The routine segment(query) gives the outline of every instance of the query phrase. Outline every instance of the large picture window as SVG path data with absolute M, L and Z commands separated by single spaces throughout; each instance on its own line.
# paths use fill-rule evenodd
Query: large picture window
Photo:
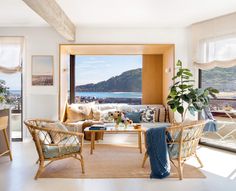
M 76 55 L 74 62 L 74 86 L 75 88 L 73 98 L 74 96 L 74 102 L 87 102 L 96 101 L 100 103 L 120 103 L 137 104 L 141 104 L 142 94 L 142 55 L 101 55 L 97 56 L 93 55 L 82 55 L 84 56 Z
M 199 74 L 200 79 L 199 84 L 201 88 L 212 87 L 218 89 L 219 93 L 216 99 L 210 99 L 210 108 L 215 119 L 219 131 L 215 132 L 205 133 L 201 140 L 201 142 L 205 144 L 222 148 L 236 151 L 236 53 L 235 49 L 236 45 L 236 35 L 231 35 L 229 36 L 219 37 L 217 38 L 206 40 L 202 43 L 200 51 L 201 53 L 202 62 L 196 64 L 196 66 L 202 70 L 199 70 L 200 76 Z

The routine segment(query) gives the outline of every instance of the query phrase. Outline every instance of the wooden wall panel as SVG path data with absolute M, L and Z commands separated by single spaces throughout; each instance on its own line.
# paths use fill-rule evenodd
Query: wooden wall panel
M 172 83 L 172 78 L 174 74 L 174 46 L 170 48 L 163 54 L 163 104 L 166 105 L 167 105 L 167 99 L 166 99 L 168 95 L 170 90 L 170 86 L 174 83 Z
M 66 102 L 67 104 L 68 94 L 68 68 L 70 61 L 70 55 L 66 49 L 61 46 L 60 49 L 60 69 L 59 78 L 60 80 L 59 85 L 60 83 L 59 90 L 59 118 L 60 120 L 64 113 Z
M 162 104 L 163 100 L 163 56 L 161 55 L 143 55 L 143 63 L 142 82 L 142 104 Z

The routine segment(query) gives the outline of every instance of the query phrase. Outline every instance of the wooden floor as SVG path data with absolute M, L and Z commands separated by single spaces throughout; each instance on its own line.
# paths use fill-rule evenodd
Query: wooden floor
M 207 178 L 201 179 L 185 179 L 181 181 L 172 178 L 159 180 L 155 179 L 136 179 L 138 178 L 130 179 L 64 179 L 50 178 L 40 179 L 36 181 L 33 178 L 37 169 L 35 162 L 37 159 L 37 155 L 32 141 L 28 140 L 23 143 L 13 143 L 13 162 L 8 162 L 9 159 L 4 157 L 0 159 L 0 191 L 31 191 L 64 190 L 68 191 L 72 190 L 87 191 L 95 190 L 98 191 L 141 191 L 145 190 L 150 191 L 159 191 L 168 190 L 181 191 L 185 190 L 198 191 L 235 191 L 236 185 L 236 154 L 206 147 L 199 148 L 198 152 L 205 166 L 202 171 Z M 138 138 L 131 135 L 126 136 L 112 135 L 113 136 L 106 135 L 104 141 L 105 143 L 110 142 L 108 143 L 118 144 L 122 143 L 127 144 L 136 144 Z M 189 160 L 187 163 L 191 165 L 198 165 L 195 160 Z

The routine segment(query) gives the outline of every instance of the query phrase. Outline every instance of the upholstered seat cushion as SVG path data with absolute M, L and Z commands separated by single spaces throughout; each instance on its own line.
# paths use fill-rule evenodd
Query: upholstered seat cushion
M 61 156 L 78 152 L 80 151 L 79 141 L 76 136 L 72 136 L 63 140 L 57 145 L 43 145 L 43 153 L 45 158 L 47 159 L 51 158 L 55 158 Z

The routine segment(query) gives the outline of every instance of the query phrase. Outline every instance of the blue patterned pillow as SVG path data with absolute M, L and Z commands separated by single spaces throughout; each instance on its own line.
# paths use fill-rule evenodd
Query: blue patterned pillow
M 142 122 L 155 122 L 155 108 L 151 109 L 153 108 L 147 107 L 142 113 Z
M 127 112 L 125 115 L 126 118 L 128 118 L 134 122 L 132 123 L 140 123 L 141 121 L 141 113 L 139 112 Z

